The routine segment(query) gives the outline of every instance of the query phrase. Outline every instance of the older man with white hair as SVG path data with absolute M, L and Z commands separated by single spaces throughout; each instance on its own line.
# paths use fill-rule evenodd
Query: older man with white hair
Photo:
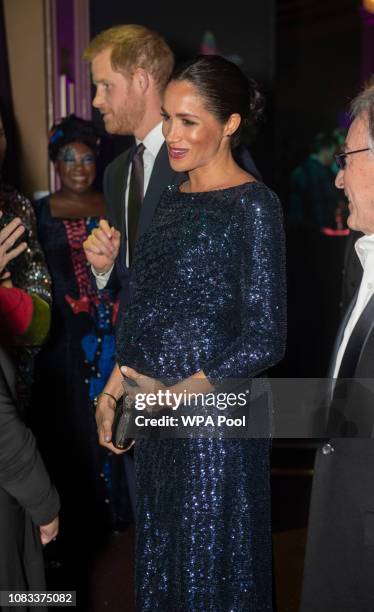
M 348 224 L 351 229 L 362 231 L 365 235 L 357 240 L 355 247 L 363 269 L 362 281 L 341 325 L 331 362 L 331 375 L 334 386 L 330 417 L 334 435 L 349 436 L 331 439 L 317 453 L 310 511 L 301 612 L 374 612 L 374 440 L 358 436 L 367 436 L 374 419 L 374 394 L 369 390 L 371 383 L 364 385 L 359 383 L 360 379 L 374 379 L 374 82 L 372 82 L 352 102 L 352 121 L 345 143 L 344 152 L 336 157 L 340 169 L 336 179 L 336 186 L 344 190 L 349 202 Z M 361 429 L 363 421 L 367 424 Z

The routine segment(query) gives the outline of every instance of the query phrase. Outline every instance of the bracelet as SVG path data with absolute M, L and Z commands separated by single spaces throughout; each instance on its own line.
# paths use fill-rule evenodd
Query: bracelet
M 96 407 L 97 406 L 99 401 L 100 397 L 106 395 L 104 396 L 108 396 L 114 400 L 115 404 L 117 404 L 117 399 L 115 396 L 108 392 L 101 392 L 101 393 L 97 395 L 94 399 L 94 403 Z

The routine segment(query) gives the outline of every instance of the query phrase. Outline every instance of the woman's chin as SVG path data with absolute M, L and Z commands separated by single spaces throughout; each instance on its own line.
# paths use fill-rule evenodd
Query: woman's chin
M 79 185 L 75 184 L 74 186 L 66 186 L 66 187 L 72 194 L 77 195 L 81 195 L 87 192 L 91 189 L 91 184 L 83 183 Z
M 173 158 L 169 156 L 169 161 L 171 168 L 177 172 L 182 172 L 187 173 L 190 169 L 188 162 L 184 159 L 179 159 Z

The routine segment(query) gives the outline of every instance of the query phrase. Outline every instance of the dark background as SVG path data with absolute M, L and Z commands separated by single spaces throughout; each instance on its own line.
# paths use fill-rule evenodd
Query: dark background
M 277 19 L 276 68 L 273 90 L 275 99 L 274 128 L 274 151 L 275 155 L 272 178 L 281 197 L 286 195 L 285 185 L 290 171 L 306 156 L 310 141 L 316 133 L 347 125 L 348 117 L 345 113 L 351 100 L 358 92 L 362 85 L 361 64 L 361 43 L 362 31 L 359 0 L 282 0 L 278 2 Z
M 236 54 L 242 56 L 245 61 L 244 67 L 254 76 L 272 82 L 274 75 L 274 58 L 276 9 L 274 0 L 251 1 L 246 4 L 237 0 L 230 2 L 219 2 L 191 0 L 185 3 L 166 0 L 159 2 L 120 3 L 116 0 L 91 0 L 90 6 L 91 18 L 91 34 L 95 35 L 100 31 L 113 25 L 124 23 L 138 23 L 154 29 L 164 36 L 176 54 L 178 58 L 190 57 L 198 52 L 205 32 L 210 30 L 215 36 L 218 49 L 223 55 Z
M 199 51 L 205 32 L 209 31 L 214 34 L 218 52 L 226 56 L 237 55 L 243 58 L 242 68 L 249 75 L 257 79 L 264 89 L 267 99 L 266 121 L 251 147 L 258 165 L 266 181 L 279 192 L 286 206 L 286 188 L 289 171 L 303 158 L 314 134 L 322 129 L 332 129 L 339 123 L 349 100 L 356 94 L 361 84 L 361 25 L 360 0 L 263 0 L 220 2 L 191 0 L 187 3 L 178 3 L 168 0 L 161 2 L 120 3 L 116 0 L 90 0 L 91 37 L 104 29 L 120 23 L 138 23 L 157 30 L 166 38 L 176 55 L 177 60 L 192 56 Z

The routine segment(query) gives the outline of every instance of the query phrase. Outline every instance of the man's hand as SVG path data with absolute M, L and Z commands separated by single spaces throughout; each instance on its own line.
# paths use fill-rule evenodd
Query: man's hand
M 83 247 L 88 261 L 97 273 L 103 273 L 107 272 L 112 268 L 119 251 L 121 235 L 120 232 L 113 227 L 110 227 L 106 220 L 101 220 L 99 223 L 99 227 L 94 229 L 83 244 Z
M 10 277 L 6 273 L 2 274 L 4 269 L 9 262 L 23 252 L 27 247 L 27 243 L 23 242 L 15 248 L 12 248 L 17 239 L 24 233 L 25 229 L 20 218 L 15 218 L 2 229 L 1 228 L 0 235 L 0 277 L 3 281 L 6 277 Z M 2 215 L 0 211 L 0 219 Z
M 42 545 L 46 545 L 58 535 L 59 527 L 59 518 L 57 515 L 53 521 L 46 525 L 43 525 L 39 527 L 40 532 L 40 536 Z
M 100 446 L 103 446 L 116 454 L 121 454 L 126 451 L 118 450 L 111 442 L 112 436 L 112 427 L 116 406 L 113 399 L 109 396 L 105 395 L 100 395 L 98 401 L 95 415 Z

